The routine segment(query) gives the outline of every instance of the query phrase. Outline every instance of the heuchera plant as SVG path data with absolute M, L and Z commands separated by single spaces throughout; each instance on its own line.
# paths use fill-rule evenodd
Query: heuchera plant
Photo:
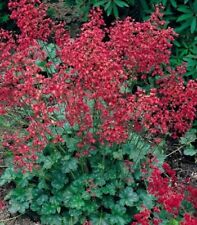
M 185 86 L 181 77 L 185 70 L 180 67 L 176 70 L 170 69 L 166 72 L 163 65 L 169 65 L 170 50 L 175 34 L 171 28 L 160 29 L 164 23 L 161 19 L 162 15 L 157 8 L 150 20 L 142 23 L 135 22 L 128 18 L 126 20 L 115 23 L 111 28 L 107 29 L 102 18 L 100 9 L 92 12 L 90 22 L 83 24 L 81 35 L 74 40 L 69 38 L 69 34 L 65 31 L 63 24 L 56 24 L 46 16 L 46 6 L 37 0 L 22 0 L 18 1 L 9 1 L 9 7 L 12 12 L 11 18 L 16 20 L 18 26 L 21 30 L 21 34 L 14 34 L 1 29 L 0 37 L 1 65 L 0 111 L 2 115 L 8 116 L 16 112 L 20 117 L 20 125 L 12 132 L 5 135 L 4 146 L 10 149 L 14 154 L 16 165 L 27 166 L 31 169 L 32 161 L 36 159 L 36 153 L 42 150 L 52 138 L 54 142 L 63 141 L 61 135 L 55 135 L 51 133 L 51 127 L 60 127 L 67 122 L 72 126 L 78 126 L 78 135 L 81 139 L 79 145 L 81 153 L 90 151 L 92 145 L 98 141 L 102 143 L 122 143 L 128 138 L 128 134 L 135 122 L 140 124 L 151 133 L 168 133 L 175 136 L 182 134 L 188 130 L 195 117 L 197 100 L 197 85 L 196 81 L 191 81 Z M 149 76 L 159 76 L 163 78 L 158 80 L 158 86 L 147 93 L 140 89 L 134 91 L 132 87 L 136 80 L 145 79 Z M 56 118 L 58 113 L 62 114 L 62 118 Z
M 140 172 L 140 160 L 144 161 L 152 149 L 148 144 L 145 146 L 140 138 L 135 138 L 134 130 L 138 132 L 147 131 L 153 138 L 159 135 L 170 135 L 176 138 L 185 133 L 190 127 L 195 117 L 197 101 L 197 82 L 191 81 L 185 86 L 181 76 L 186 70 L 181 66 L 174 70 L 169 65 L 170 50 L 174 39 L 176 35 L 171 28 L 163 29 L 164 22 L 158 7 L 148 21 L 141 23 L 135 22 L 130 18 L 114 23 L 111 28 L 106 27 L 100 10 L 96 9 L 91 13 L 90 21 L 82 26 L 81 33 L 77 38 L 71 39 L 63 24 L 57 24 L 47 17 L 45 5 L 38 0 L 10 0 L 9 7 L 12 12 L 10 17 L 16 20 L 17 26 L 21 29 L 19 34 L 12 33 L 4 30 L 0 30 L 0 113 L 2 117 L 10 119 L 16 128 L 5 132 L 3 139 L 3 147 L 13 153 L 14 164 L 25 171 L 37 169 L 41 171 L 27 178 L 21 174 L 21 179 L 17 178 L 19 188 L 10 194 L 11 204 L 15 206 L 19 203 L 23 205 L 22 210 L 16 207 L 16 211 L 24 212 L 28 208 L 44 215 L 44 223 L 48 224 L 47 219 L 49 214 L 57 216 L 65 211 L 65 221 L 61 218 L 59 224 L 88 224 L 97 225 L 100 218 L 104 219 L 102 224 L 128 224 L 135 211 L 137 212 L 142 201 L 139 197 L 137 191 L 139 184 L 145 189 L 145 183 L 140 181 L 142 175 L 134 175 L 137 180 L 131 184 L 133 170 Z M 155 168 L 152 175 L 153 181 L 148 189 L 151 194 L 158 198 L 158 204 L 162 204 L 165 211 L 176 215 L 179 206 L 185 197 L 169 188 L 168 194 L 176 200 L 178 205 L 172 206 L 168 196 L 160 196 L 160 186 L 153 187 L 158 178 L 163 182 L 160 170 Z M 156 77 L 157 85 L 149 91 L 145 91 L 139 86 L 140 82 L 147 82 L 149 77 Z M 63 190 L 66 200 L 56 199 L 58 190 Z M 17 198 L 17 192 L 21 193 L 20 188 L 25 188 L 28 192 L 22 198 Z M 142 210 L 143 218 L 150 218 L 150 209 Z M 87 213 L 85 206 L 94 203 Z M 192 215 L 185 214 L 185 221 L 188 217 L 193 222 Z M 35 201 L 41 193 L 46 197 Z M 141 217 L 136 215 L 136 220 L 142 224 Z M 130 175 L 124 171 L 120 172 L 125 166 Z M 117 212 L 121 214 L 120 218 L 115 217 Z M 50 199 L 50 205 L 43 204 Z M 165 179 L 167 188 L 170 181 Z M 99 181 L 98 178 L 103 176 L 104 180 Z M 77 189 L 84 183 L 82 190 Z M 41 186 L 36 189 L 39 180 Z M 134 163 L 134 169 L 129 167 Z M 93 212 L 98 212 L 94 218 Z M 81 172 L 77 169 L 81 165 Z M 20 179 L 24 180 L 28 183 L 23 183 Z M 17 176 L 8 180 L 14 180 Z M 63 176 L 65 180 L 61 184 Z M 83 199 L 77 193 L 83 195 Z M 50 189 L 54 188 L 51 194 Z

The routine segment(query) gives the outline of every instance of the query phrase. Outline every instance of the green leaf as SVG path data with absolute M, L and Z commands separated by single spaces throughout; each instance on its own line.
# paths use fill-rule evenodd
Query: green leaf
M 42 224 L 53 225 L 60 225 L 64 224 L 62 222 L 62 218 L 61 216 L 54 214 L 56 215 L 49 214 L 51 215 L 43 215 L 41 216 L 41 220 Z
M 174 40 L 173 44 L 178 47 L 182 46 L 181 45 L 177 40 Z
M 180 6 L 176 9 L 181 12 L 188 13 L 192 13 L 191 9 L 187 6 L 183 5 Z
M 102 188 L 102 191 L 104 194 L 115 195 L 116 191 L 116 189 L 113 183 L 112 184 L 108 184 Z
M 55 214 L 57 209 L 57 206 L 50 203 L 45 203 L 42 205 L 41 212 L 43 215 L 48 215 Z
M 36 65 L 42 68 L 44 68 L 46 66 L 47 62 L 46 61 L 42 61 L 38 60 L 36 61 Z
M 139 189 L 138 192 L 140 198 L 143 202 L 143 205 L 149 209 L 152 209 L 155 203 L 154 204 L 155 197 L 151 195 L 146 191 L 142 189 Z
M 65 184 L 68 180 L 68 178 L 63 176 L 65 175 L 60 173 L 62 172 L 56 172 L 58 173 L 53 173 L 52 180 L 51 184 L 53 188 L 59 190 L 64 187 Z
M 113 158 L 116 159 L 120 160 L 123 159 L 123 152 L 120 150 L 116 152 L 113 152 Z
M 82 199 L 80 195 L 73 195 L 71 201 L 70 199 L 70 204 L 69 204 L 71 208 L 80 209 L 82 209 L 84 207 L 85 203 L 83 199 Z
M 43 165 L 43 169 L 49 169 L 53 166 L 54 162 L 50 157 L 46 157 Z
M 64 128 L 60 127 L 51 127 L 51 130 L 53 134 L 58 135 L 62 135 L 64 131 Z
M 112 213 L 109 217 L 110 224 L 113 224 L 124 225 L 128 223 L 130 218 L 128 218 L 128 216 L 126 214 L 126 209 L 125 207 L 118 204 L 114 204 L 116 205 L 113 205 L 112 209 Z
M 196 28 L 197 21 L 197 17 L 194 17 L 191 24 L 191 28 L 190 26 L 191 30 L 190 28 L 192 34 L 195 32 Z
M 4 172 L 2 176 L 0 178 L 0 186 L 2 186 L 7 183 L 9 183 L 13 180 L 15 179 L 16 175 L 14 172 L 14 168 L 10 167 L 8 167 Z
M 175 30 L 179 33 L 183 32 L 184 30 L 189 28 L 191 24 L 191 23 L 190 19 L 189 21 L 185 21 L 185 22 L 181 24 L 181 26 L 176 28 Z
M 4 23 L 8 21 L 9 19 L 9 15 L 6 14 L 6 15 L 1 16 L 0 19 L 0 23 Z
M 114 2 L 117 6 L 122 7 L 129 7 L 129 5 L 125 2 L 121 0 L 114 0 Z
M 197 12 L 197 1 L 195 0 L 195 2 L 193 4 L 193 8 L 195 15 Z
M 108 1 L 104 8 L 105 12 L 106 11 L 109 9 L 113 10 L 112 9 L 112 2 L 110 1 Z
M 177 7 L 177 3 L 176 0 L 170 0 L 172 6 L 175 8 Z
M 133 206 L 134 204 L 135 201 L 136 203 L 139 199 L 138 195 L 135 193 L 131 187 L 128 187 L 124 189 L 120 194 L 120 204 L 128 206 Z
M 186 133 L 184 137 L 181 137 L 180 142 L 181 144 L 186 145 L 191 144 L 189 143 L 195 142 L 195 141 L 197 138 L 196 132 L 195 129 L 192 129 L 187 132 Z
M 167 2 L 167 0 L 162 0 L 163 7 L 164 6 L 166 6 Z
M 106 217 L 101 214 L 100 216 L 94 215 L 93 214 L 90 218 L 91 223 L 97 225 L 95 224 L 100 225 L 111 225 L 106 218 Z
M 48 196 L 49 195 L 43 194 L 39 196 L 36 201 L 38 205 L 43 205 L 43 203 L 48 201 Z
M 178 17 L 179 18 L 175 21 L 180 22 L 188 19 L 192 19 L 193 18 L 193 14 L 191 13 L 186 13 L 188 14 L 184 14 Z
M 140 3 L 142 7 L 145 11 L 148 11 L 149 9 L 149 5 L 148 7 L 147 1 L 143 0 L 140 0 Z
M 69 173 L 69 172 L 77 170 L 78 166 L 78 164 L 77 159 L 73 158 L 72 159 L 66 160 L 62 162 L 62 172 L 65 173 Z
M 188 156 L 193 156 L 197 154 L 197 148 L 196 150 L 194 146 L 190 144 L 185 150 L 184 148 L 184 154 Z
M 93 5 L 94 7 L 103 6 L 109 1 L 107 0 L 103 0 L 101 1 L 95 2 Z
M 169 225 L 179 225 L 179 221 L 176 220 L 176 219 L 172 219 L 166 224 Z
M 119 16 L 119 14 L 117 6 L 114 4 L 113 5 L 113 13 L 116 18 L 120 17 Z
M 8 210 L 9 210 L 10 213 L 16 213 L 18 212 L 24 214 L 25 212 L 29 207 L 29 202 L 22 202 L 22 203 L 17 201 L 11 200 L 9 202 L 10 206 Z

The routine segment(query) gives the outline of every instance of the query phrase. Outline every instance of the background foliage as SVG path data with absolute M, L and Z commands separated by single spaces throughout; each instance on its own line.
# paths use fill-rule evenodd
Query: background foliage
M 180 1 L 172 0 L 169 1 L 165 0 L 116 0 L 111 1 L 105 0 L 45 0 L 42 2 L 47 2 L 50 4 L 49 15 L 56 18 L 58 17 L 64 20 L 68 23 L 71 32 L 75 35 L 79 32 L 78 28 L 82 22 L 87 21 L 89 11 L 92 6 L 98 6 L 104 9 L 106 13 L 106 19 L 111 22 L 113 19 L 118 17 L 123 18 L 129 15 L 133 18 L 140 21 L 147 19 L 152 11 L 153 11 L 154 5 L 162 3 L 165 8 L 164 11 L 164 18 L 167 22 L 166 26 L 172 26 L 179 35 L 177 39 L 174 43 L 173 55 L 172 56 L 171 61 L 174 66 L 180 65 L 183 61 L 187 63 L 187 72 L 185 75 L 185 80 L 192 79 L 197 79 L 197 58 L 196 54 L 197 50 L 197 0 L 178 0 Z M 9 18 L 9 12 L 7 8 L 8 0 L 0 1 L 0 26 L 2 26 L 11 29 L 16 29 L 13 23 Z M 57 8 L 57 3 L 62 2 L 64 1 L 65 6 L 62 14 L 58 11 L 54 10 Z
M 172 0 L 169 1 L 165 0 L 115 0 L 110 1 L 106 0 L 64 0 L 65 4 L 65 7 L 73 7 L 77 10 L 69 17 L 73 17 L 77 14 L 79 14 L 82 21 L 87 21 L 87 16 L 91 7 L 96 6 L 102 7 L 106 14 L 106 20 L 111 21 L 115 18 L 123 18 L 129 16 L 137 20 L 142 21 L 146 20 L 150 15 L 153 10 L 154 6 L 161 3 L 164 7 L 164 18 L 166 22 L 166 26 L 172 26 L 179 35 L 176 41 L 174 42 L 175 46 L 173 52 L 173 56 L 171 60 L 174 66 L 180 65 L 183 61 L 187 63 L 187 72 L 185 75 L 185 80 L 192 79 L 197 79 L 197 58 L 196 54 L 197 50 L 197 0 L 178 0 L 180 1 Z

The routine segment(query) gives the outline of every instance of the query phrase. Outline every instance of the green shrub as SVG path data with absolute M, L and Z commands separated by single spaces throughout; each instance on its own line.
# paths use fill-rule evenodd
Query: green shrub
M 146 206 L 150 210 L 154 204 L 154 197 L 148 194 L 145 190 L 146 184 L 143 180 L 143 175 L 141 172 L 141 163 L 145 161 L 147 154 L 153 152 L 161 155 L 162 144 L 154 149 L 139 136 L 133 133 L 131 139 L 125 144 L 109 146 L 104 146 L 97 144 L 88 156 L 77 157 L 76 152 L 78 141 L 75 134 L 68 127 L 64 134 L 65 144 L 51 144 L 47 146 L 43 152 L 39 154 L 39 158 L 37 162 L 37 168 L 31 172 L 27 172 L 24 174 L 20 171 L 16 173 L 12 167 L 7 168 L 1 179 L 0 184 L 3 185 L 12 181 L 16 187 L 10 191 L 6 198 L 9 201 L 11 213 L 24 213 L 29 210 L 34 212 L 40 216 L 42 224 L 54 225 L 83 224 L 86 220 L 91 221 L 93 225 L 104 224 L 112 224 L 122 225 L 129 224 L 133 216 L 142 205 Z M 160 163 L 162 163 L 162 157 Z

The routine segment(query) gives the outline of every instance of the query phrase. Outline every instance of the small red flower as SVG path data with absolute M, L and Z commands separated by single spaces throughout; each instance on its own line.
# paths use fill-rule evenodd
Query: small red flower
M 179 224 L 184 225 L 196 225 L 197 223 L 197 218 L 195 217 L 194 217 L 188 213 L 185 213 L 184 216 L 184 220 Z
M 4 201 L 0 199 L 0 210 L 3 210 L 5 207 L 5 202 Z

